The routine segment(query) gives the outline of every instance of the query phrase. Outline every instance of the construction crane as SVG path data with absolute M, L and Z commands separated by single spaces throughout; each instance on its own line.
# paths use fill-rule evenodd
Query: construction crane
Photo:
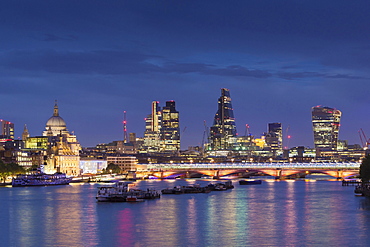
M 246 127 L 245 131 L 245 135 L 243 136 L 248 136 L 246 135 L 250 136 L 251 135 L 250 132 L 250 127 L 247 123 L 245 126 Z
M 124 116 L 123 125 L 124 139 L 124 143 L 127 143 L 128 139 L 127 128 L 126 111 L 124 111 Z
M 286 144 L 285 149 L 289 149 L 289 144 L 291 137 L 291 135 L 289 135 L 289 131 L 290 127 L 288 124 L 288 127 L 287 127 L 285 132 L 287 141 L 287 146 Z
M 208 129 L 206 125 L 206 121 L 204 119 L 204 129 L 202 141 L 202 150 L 204 150 L 205 140 L 206 136 L 207 138 L 208 141 L 208 136 L 209 138 L 208 133 Z
M 365 149 L 368 149 L 370 143 L 370 139 L 368 139 L 362 128 L 358 131 L 362 147 Z

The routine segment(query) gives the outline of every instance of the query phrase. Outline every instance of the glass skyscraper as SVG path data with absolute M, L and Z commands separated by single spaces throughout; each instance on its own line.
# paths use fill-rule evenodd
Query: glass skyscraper
M 312 119 L 314 138 L 314 144 L 316 149 L 323 150 L 337 150 L 338 141 L 338 137 L 340 125 L 341 111 L 328 107 L 316 106 L 312 108 Z
M 162 120 L 161 133 L 162 147 L 162 151 L 166 152 L 170 152 L 179 151 L 180 149 L 180 140 L 179 117 L 179 112 L 176 110 L 175 105 L 175 101 L 167 101 L 165 107 L 163 107 L 162 112 Z
M 221 96 L 218 100 L 218 109 L 215 115 L 213 125 L 210 129 L 209 144 L 209 148 L 212 150 L 228 150 L 232 148 L 236 142 L 236 132 L 237 134 L 236 128 L 235 121 L 230 95 L 230 91 L 225 88 L 221 88 Z
M 160 150 L 160 131 L 161 127 L 162 115 L 161 109 L 159 106 L 159 102 L 155 101 L 153 101 L 151 105 L 151 114 L 149 115 L 145 119 L 146 124 L 146 128 L 144 134 L 144 140 L 143 151 L 146 152 L 159 152 Z
M 146 118 L 146 129 L 144 135 L 144 143 L 142 152 L 176 152 L 180 150 L 180 140 L 179 117 L 179 113 L 175 107 L 175 101 L 167 101 L 165 106 L 162 110 L 159 106 L 159 102 L 153 100 L 152 105 L 152 111 L 150 115 Z

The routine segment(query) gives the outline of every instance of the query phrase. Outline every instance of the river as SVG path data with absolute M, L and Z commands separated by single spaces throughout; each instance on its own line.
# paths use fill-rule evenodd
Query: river
M 97 203 L 95 198 L 98 184 L 73 184 L 65 186 L 35 187 L 0 187 L 0 246 L 69 246 L 234 246 L 370 246 L 370 199 L 354 196 L 354 186 L 342 187 L 340 181 L 268 180 L 259 185 L 239 185 L 236 180 L 232 180 L 236 188 L 225 191 L 216 191 L 206 194 L 163 195 L 160 199 L 134 203 Z M 150 188 L 161 189 L 175 186 L 199 183 L 206 186 L 211 180 L 160 180 L 140 181 L 135 184 L 137 188 Z

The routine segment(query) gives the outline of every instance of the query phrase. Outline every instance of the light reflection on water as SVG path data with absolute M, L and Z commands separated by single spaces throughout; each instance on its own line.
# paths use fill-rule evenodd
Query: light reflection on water
M 4 187 L 0 188 L 0 232 L 0 246 L 212 246 L 337 246 L 341 245 L 362 246 L 370 246 L 370 198 L 354 197 L 353 186 L 342 187 L 340 182 L 326 181 L 309 182 L 303 181 L 264 181 L 261 185 L 240 186 L 234 181 L 235 189 L 226 191 L 204 194 L 164 195 L 158 200 L 149 200 L 139 203 L 97 203 L 95 197 L 97 185 L 91 184 L 75 184 L 67 186 L 19 188 Z M 181 185 L 198 183 L 205 185 L 210 181 L 177 180 L 139 181 L 136 188 L 154 188 L 159 189 Z

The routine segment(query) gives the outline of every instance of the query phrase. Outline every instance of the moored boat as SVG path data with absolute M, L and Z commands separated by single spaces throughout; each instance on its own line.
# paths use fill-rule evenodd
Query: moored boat
M 126 198 L 126 202 L 141 202 L 145 200 L 137 198 L 137 196 L 127 196 Z
M 239 185 L 248 185 L 261 184 L 262 182 L 262 180 L 240 180 L 239 183 Z
M 72 178 L 67 177 L 66 174 L 62 173 L 49 174 L 41 173 L 36 173 L 34 174 L 19 174 L 14 178 L 12 180 L 12 186 L 15 187 L 36 186 L 41 186 L 60 185 L 68 185 L 72 180 Z
M 155 190 L 150 189 L 144 190 L 133 189 L 131 188 L 133 184 L 129 182 L 118 181 L 112 185 L 106 185 L 98 187 L 98 190 L 96 198 L 99 202 L 120 202 L 133 201 L 135 197 L 139 201 L 145 199 L 153 199 L 160 198 L 160 194 Z
M 211 192 L 211 188 L 207 186 L 203 187 L 199 186 L 201 185 L 195 184 L 197 185 L 179 186 L 175 186 L 175 187 L 171 189 L 171 188 L 164 189 L 161 191 L 163 195 L 164 194 L 180 194 L 199 193 L 207 193 Z
M 207 186 L 208 188 L 209 186 L 210 190 L 217 191 L 221 191 L 231 189 L 235 188 L 234 187 L 234 185 L 233 185 L 231 180 L 227 180 L 229 181 L 214 183 L 212 183 Z

